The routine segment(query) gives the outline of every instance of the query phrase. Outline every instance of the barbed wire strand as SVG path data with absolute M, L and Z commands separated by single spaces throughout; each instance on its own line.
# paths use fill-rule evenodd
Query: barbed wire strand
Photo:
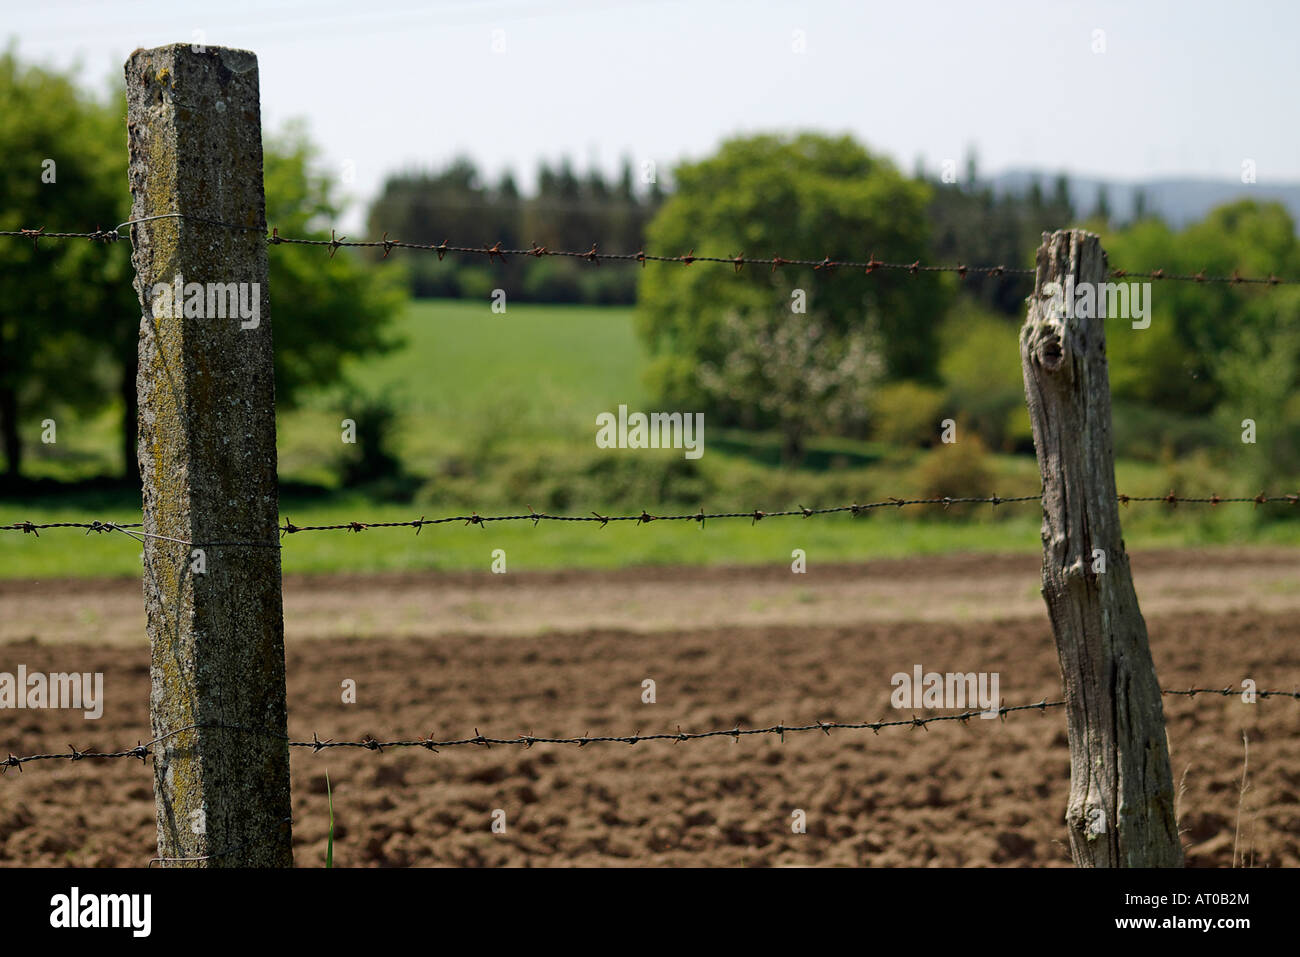
M 84 529 L 87 536 L 90 532 L 103 533 L 119 532 L 142 544 L 147 540 L 166 541 L 190 547 L 268 547 L 279 548 L 279 542 L 240 541 L 223 541 L 197 542 L 159 534 L 141 531 L 144 523 L 118 523 L 94 520 L 87 522 L 61 522 L 43 523 L 21 522 L 0 526 L 0 531 L 20 531 L 38 537 L 41 530 L 71 528 Z
M 922 506 L 943 506 L 945 510 L 954 505 L 985 504 L 996 506 L 1042 500 L 1040 494 L 1016 496 L 951 496 L 907 499 L 895 497 L 873 502 L 814 508 L 804 507 L 774 511 L 757 509 L 744 511 L 708 512 L 702 507 L 697 512 L 656 515 L 642 509 L 638 514 L 604 515 L 594 511 L 587 515 L 555 515 L 530 509 L 527 513 L 500 515 L 480 515 L 474 510 L 470 514 L 396 521 L 346 522 L 316 525 L 296 525 L 286 516 L 277 528 L 282 536 L 304 532 L 335 531 L 359 532 L 379 528 L 414 528 L 418 534 L 423 527 L 454 523 L 484 526 L 490 523 L 528 521 L 536 525 L 542 522 L 596 523 L 603 527 L 611 523 L 632 523 L 643 525 L 658 521 L 668 522 L 689 521 L 702 525 L 711 520 L 749 519 L 752 525 L 769 518 L 809 517 L 841 513 L 859 514 L 873 510 Z M 141 531 L 143 523 L 118 523 L 93 520 L 84 522 L 16 522 L 0 526 L 0 531 L 17 531 L 38 536 L 41 531 L 52 529 L 84 529 L 86 533 L 120 532 L 138 540 L 148 538 L 197 547 L 247 546 L 278 547 L 278 543 L 262 541 L 229 541 L 197 542 Z M 1172 491 L 1166 495 L 1142 496 L 1117 495 L 1116 502 L 1125 506 L 1131 503 L 1164 503 L 1172 508 L 1182 504 L 1251 504 L 1256 506 L 1269 504 L 1300 505 L 1300 494 L 1272 496 L 1262 492 L 1255 496 L 1223 497 L 1219 496 L 1183 497 Z
M 1300 700 L 1300 691 L 1261 690 L 1249 691 L 1245 689 L 1227 686 L 1218 689 L 1206 688 L 1192 688 L 1179 690 L 1169 689 L 1162 690 L 1162 695 L 1177 696 L 1183 696 L 1194 698 L 1199 695 L 1207 695 L 1229 697 L 1249 694 L 1259 698 L 1278 697 L 1285 697 Z
M 485 735 L 476 727 L 472 737 L 438 739 L 432 736 L 381 741 L 368 735 L 359 740 L 321 740 L 315 732 L 310 741 L 293 739 L 277 732 L 227 725 L 194 724 L 168 732 L 134 747 L 107 752 L 80 750 L 69 744 L 69 752 L 41 753 L 21 756 L 10 753 L 0 761 L 0 774 L 33 762 L 65 760 L 72 761 L 135 758 L 143 762 L 153 754 L 152 748 L 173 736 L 192 731 L 227 731 L 284 739 L 289 748 L 310 750 L 313 754 L 332 749 L 350 749 L 380 752 L 390 749 L 416 748 L 436 752 L 446 748 L 470 746 L 487 747 L 498 746 L 530 748 L 538 744 L 571 745 L 581 748 L 593 744 L 635 744 L 652 741 L 670 741 L 677 743 L 715 738 L 731 738 L 737 743 L 742 737 L 776 735 L 784 742 L 786 734 L 821 732 L 829 736 L 833 730 L 871 730 L 874 734 L 885 728 L 925 728 L 932 723 L 957 721 L 967 725 L 971 719 L 990 713 L 1003 720 L 1010 714 L 1065 707 L 1066 701 L 1043 699 L 1039 702 L 984 710 L 967 710 L 959 713 L 864 722 L 818 721 L 800 725 L 780 724 L 756 728 L 743 728 L 739 725 L 699 732 L 682 731 L 624 735 L 584 735 L 550 736 L 527 733 L 508 738 Z M 1200 694 L 1228 697 L 1245 693 L 1229 686 L 1224 688 L 1164 689 L 1161 694 L 1194 698 Z M 1251 693 L 1259 699 L 1277 697 L 1300 701 L 1300 691 L 1258 690 Z
M 645 264 L 651 262 L 690 265 L 700 263 L 731 265 L 739 273 L 745 265 L 769 268 L 773 272 L 785 266 L 806 267 L 828 272 L 838 269 L 861 269 L 866 275 L 879 271 L 898 271 L 916 275 L 924 273 L 953 273 L 964 279 L 969 275 L 992 277 L 1012 276 L 1025 277 L 1036 276 L 1036 268 L 999 265 L 933 264 L 877 260 L 872 252 L 867 260 L 836 260 L 828 256 L 818 259 L 774 255 L 770 257 L 695 255 L 693 248 L 683 255 L 649 254 L 642 249 L 634 253 L 600 252 L 596 242 L 587 250 L 554 250 L 533 243 L 529 248 L 504 248 L 500 241 L 490 246 L 452 245 L 448 239 L 440 243 L 420 243 L 390 240 L 386 231 L 381 240 L 349 240 L 332 228 L 330 240 L 281 236 L 275 226 L 265 238 L 269 245 L 298 245 L 328 247 L 331 259 L 339 248 L 383 248 L 385 258 L 395 249 L 435 252 L 441 261 L 447 253 L 477 257 L 486 256 L 489 263 L 515 257 L 560 257 L 586 261 L 597 266 L 604 262 Z M 110 244 L 129 237 L 121 235 L 122 228 L 165 219 L 181 219 L 237 230 L 267 231 L 264 225 L 239 224 L 179 213 L 167 213 L 125 221 L 110 230 L 97 229 L 89 232 L 46 232 L 44 227 L 0 231 L 0 236 L 29 239 L 38 247 L 40 239 L 82 239 Z M 1115 268 L 1108 271 L 1108 278 L 1242 285 L 1300 285 L 1300 278 L 1243 276 L 1235 269 L 1231 275 L 1210 275 L 1203 269 L 1196 273 L 1173 272 L 1160 268 L 1138 271 Z

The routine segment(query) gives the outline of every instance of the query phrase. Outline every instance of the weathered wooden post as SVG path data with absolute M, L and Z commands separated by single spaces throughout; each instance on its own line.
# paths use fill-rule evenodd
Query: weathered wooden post
M 126 64 L 132 220 L 162 217 L 132 225 L 133 259 L 144 312 L 139 343 L 139 458 L 143 481 L 144 531 L 148 537 L 144 549 L 144 592 L 151 651 L 151 716 L 155 738 L 184 728 L 153 747 L 159 855 L 165 862 L 197 859 L 200 866 L 291 866 L 290 799 L 278 514 L 276 435 L 257 58 L 251 52 L 178 44 L 134 52 Z
M 1045 237 L 1038 251 L 1035 286 L 1019 341 L 1023 374 L 1043 488 L 1043 590 L 1057 645 L 1067 704 L 1072 783 L 1066 816 L 1073 858 L 1077 866 L 1102 867 L 1182 866 L 1183 856 L 1174 814 L 1174 794 L 1160 692 L 1121 534 L 1113 462 L 1111 413 L 1103 315 L 1108 262 L 1097 236 L 1081 231 L 1059 231 Z

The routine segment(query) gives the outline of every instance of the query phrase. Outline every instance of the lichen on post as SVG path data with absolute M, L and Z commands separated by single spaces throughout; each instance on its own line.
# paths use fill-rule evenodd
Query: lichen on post
M 151 651 L 151 718 L 154 737 L 168 736 L 153 746 L 159 855 L 165 863 L 187 861 L 204 867 L 292 865 L 278 506 L 275 408 L 257 59 L 247 51 L 176 44 L 133 53 L 125 65 L 132 202 L 133 261 L 142 308 L 139 345 L 139 454 L 144 502 L 144 596 Z

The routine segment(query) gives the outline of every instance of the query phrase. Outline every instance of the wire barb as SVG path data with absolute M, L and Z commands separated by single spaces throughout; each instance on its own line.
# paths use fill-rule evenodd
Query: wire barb
M 322 525 L 295 525 L 286 515 L 278 527 L 279 537 L 306 532 L 333 531 L 359 532 L 379 528 L 414 528 L 417 534 L 426 526 L 454 523 L 484 527 L 489 523 L 527 521 L 535 527 L 543 522 L 598 523 L 602 528 L 613 522 L 630 522 L 641 525 L 657 522 L 696 522 L 702 527 L 709 520 L 748 519 L 752 525 L 771 518 L 824 516 L 847 512 L 856 518 L 877 509 L 934 506 L 949 510 L 955 505 L 987 504 L 995 508 L 1008 504 L 1041 501 L 1041 494 L 1013 496 L 953 496 L 907 499 L 891 496 L 879 501 L 813 508 L 800 504 L 792 508 L 775 511 L 756 509 L 708 513 L 702 505 L 697 512 L 655 515 L 642 508 L 636 513 L 609 515 L 592 510 L 588 515 L 557 515 L 537 511 L 530 504 L 524 514 L 482 515 L 473 510 L 470 514 L 396 521 L 352 521 Z M 0 526 L 0 531 L 14 531 L 39 537 L 45 529 L 77 528 L 89 533 L 119 532 L 138 541 L 148 540 L 174 543 L 192 547 L 280 547 L 279 542 L 255 541 L 193 542 L 143 531 L 143 524 L 99 521 L 38 523 L 23 520 Z M 1253 496 L 1225 497 L 1215 493 L 1205 497 L 1185 497 L 1171 491 L 1165 495 L 1153 496 L 1116 495 L 1116 501 L 1125 507 L 1134 502 L 1163 503 L 1175 508 L 1180 505 L 1203 504 L 1213 507 L 1226 504 L 1281 505 L 1300 505 L 1300 494 L 1269 495 L 1265 491 Z
M 529 749 L 538 744 L 571 745 L 582 748 L 592 744 L 621 743 L 631 745 L 653 741 L 669 741 L 675 743 L 727 737 L 737 744 L 743 736 L 774 735 L 784 742 L 786 734 L 821 732 L 829 737 L 832 730 L 868 730 L 877 735 L 886 728 L 927 729 L 936 722 L 958 722 L 968 727 L 971 719 L 989 712 L 967 709 L 963 712 L 922 716 L 914 712 L 908 717 L 892 720 L 842 722 L 817 719 L 802 725 L 788 725 L 783 721 L 767 727 L 743 729 L 738 722 L 733 727 L 686 733 L 678 724 L 675 732 L 643 733 L 640 729 L 631 735 L 592 735 L 590 731 L 580 736 L 538 736 L 532 731 L 506 738 L 493 737 L 475 728 L 473 737 L 437 740 L 432 732 L 409 739 L 380 740 L 368 734 L 355 741 L 321 740 L 315 732 L 305 741 L 286 740 L 290 748 L 307 750 L 314 754 L 327 749 L 348 749 L 381 752 L 394 749 L 417 748 L 437 753 L 444 748 L 471 746 L 490 748 L 495 745 L 516 746 Z M 283 738 L 281 733 L 247 728 L 216 725 L 192 725 L 122 750 L 113 752 L 81 751 L 70 745 L 67 752 L 19 756 L 12 753 L 0 761 L 0 773 L 34 761 L 64 760 L 76 762 L 120 758 L 139 758 L 143 761 L 152 754 L 152 747 L 177 733 L 208 728 L 254 735 L 267 735 Z M 1009 706 L 1003 697 L 995 713 L 1003 723 L 1011 715 L 1032 710 L 1044 716 L 1048 709 L 1063 708 L 1067 702 L 1044 698 L 1036 702 Z M 1194 698 L 1203 694 L 1226 698 L 1242 693 L 1229 686 L 1221 688 L 1162 689 L 1162 695 Z M 1300 703 L 1300 690 L 1266 689 L 1253 692 L 1257 699 L 1284 698 Z
M 648 255 L 643 249 L 631 254 L 597 253 L 598 242 L 585 251 L 550 250 L 533 242 L 528 249 L 506 249 L 501 240 L 490 246 L 453 245 L 448 238 L 439 244 L 403 242 L 388 239 L 386 231 L 379 240 L 348 240 L 331 227 L 329 240 L 281 236 L 274 226 L 264 240 L 270 245 L 296 244 L 326 247 L 332 259 L 340 247 L 383 249 L 383 259 L 395 249 L 435 252 L 441 262 L 447 253 L 481 256 L 486 254 L 491 262 L 514 256 L 555 256 L 582 259 L 599 266 L 604 260 L 637 263 L 644 267 L 647 261 L 688 265 L 697 262 L 731 265 L 737 274 L 746 265 L 768 265 L 773 273 L 780 266 L 802 266 L 827 274 L 841 267 L 860 269 L 868 276 L 879 270 L 899 271 L 915 276 L 925 273 L 953 272 L 963 280 L 975 274 L 994 279 L 1010 276 L 1028 278 L 1036 276 L 1036 268 L 998 265 L 973 266 L 960 262 L 948 264 L 925 264 L 920 261 L 892 262 L 876 259 L 873 252 L 866 261 L 796 258 L 774 255 L 769 259 L 754 259 L 741 254 L 733 256 L 696 256 L 693 247 L 685 256 Z M 44 227 L 0 230 L 0 235 L 30 240 L 36 249 L 40 239 L 81 239 L 109 244 L 127 238 L 120 233 L 124 227 L 162 219 L 182 219 L 230 229 L 267 231 L 265 226 L 231 223 L 180 213 L 167 213 L 124 222 L 113 229 L 98 229 L 86 232 L 46 232 Z M 1194 274 L 1170 273 L 1161 268 L 1139 271 L 1114 268 L 1106 273 L 1110 279 L 1179 281 L 1233 285 L 1261 285 L 1271 287 L 1300 284 L 1300 277 L 1280 277 L 1273 273 L 1263 277 L 1243 276 L 1237 268 L 1227 275 L 1210 275 L 1205 268 Z

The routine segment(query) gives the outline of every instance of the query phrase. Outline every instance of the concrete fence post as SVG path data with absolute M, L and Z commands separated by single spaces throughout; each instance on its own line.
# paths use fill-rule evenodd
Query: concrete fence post
M 162 217 L 132 225 L 133 259 L 143 310 L 139 343 L 139 455 L 143 484 L 144 526 L 144 548 L 144 593 L 151 652 L 151 719 L 154 736 L 170 735 L 153 747 L 159 857 L 166 863 L 189 861 L 208 867 L 291 866 L 290 794 L 278 515 L 276 432 L 257 59 L 251 52 L 178 44 L 134 52 L 125 65 L 132 220 Z
M 1174 816 L 1174 794 L 1159 687 L 1121 533 L 1113 460 L 1111 411 L 1104 329 L 1106 257 L 1097 236 L 1081 231 L 1059 231 L 1045 237 L 1038 251 L 1035 285 L 1020 338 L 1022 369 L 1043 488 L 1043 588 L 1060 660 L 1068 715 L 1071 785 L 1066 817 L 1073 859 L 1078 867 L 1181 867 L 1184 858 Z

